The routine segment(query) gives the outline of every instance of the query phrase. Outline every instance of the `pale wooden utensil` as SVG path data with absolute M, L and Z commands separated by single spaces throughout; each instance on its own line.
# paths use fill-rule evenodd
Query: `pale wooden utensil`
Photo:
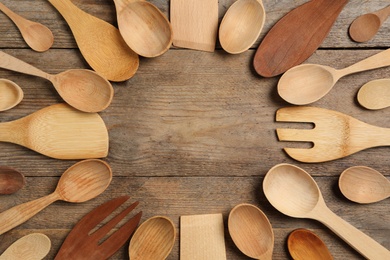
M 132 77 L 138 69 L 139 63 L 139 56 L 129 48 L 120 34 L 119 30 L 112 25 L 81 10 L 77 7 L 69 0 L 48 0 L 60 13 L 64 18 L 72 31 L 77 44 L 83 56 L 88 63 L 94 70 L 107 79 L 111 81 L 123 81 Z
M 79 203 L 87 201 L 94 198 L 102 193 L 109 185 L 112 179 L 112 172 L 110 166 L 102 160 L 94 159 L 89 159 L 78 162 L 66 170 L 61 177 L 58 183 L 57 187 L 53 193 L 44 197 L 28 202 L 19 205 L 0 213 L 0 235 L 25 222 L 45 208 L 57 200 L 61 200 L 74 203 Z
M 390 146 L 390 129 L 373 126 L 358 120 L 352 117 L 336 111 L 313 107 L 286 107 L 278 110 L 276 114 L 276 121 L 281 122 L 299 122 L 312 123 L 315 125 L 314 129 L 277 129 L 277 135 L 280 141 L 287 141 L 310 142 L 314 143 L 313 147 L 308 149 L 302 148 L 284 148 L 287 154 L 296 160 L 309 163 L 323 162 L 338 159 L 368 148 L 382 146 Z
M 342 219 L 334 213 L 327 207 L 320 191 L 314 179 L 304 170 L 296 166 L 289 164 L 278 164 L 269 170 L 264 179 L 263 184 L 263 189 L 266 197 L 273 206 L 282 213 L 291 217 L 298 218 L 307 218 L 316 220 L 322 223 L 329 228 L 336 234 L 363 256 L 368 259 L 390 259 L 390 252 L 384 247 L 362 232 L 354 227 L 350 224 Z
M 386 108 L 390 106 L 390 78 L 386 79 L 373 80 L 367 83 L 362 86 L 358 92 L 357 99 L 360 105 L 368 109 L 375 110 Z
M 108 152 L 108 133 L 104 122 L 100 116 L 96 113 L 85 113 L 75 109 L 66 104 L 57 104 L 46 107 L 23 118 L 13 121 L 0 123 L 0 141 L 14 143 L 28 148 L 47 156 L 58 159 L 76 159 L 99 158 L 107 156 Z
M 264 25 L 266 16 L 264 7 L 261 0 L 238 0 L 229 7 L 221 22 L 219 30 L 219 40 L 223 49 L 229 53 L 234 54 L 242 53 L 250 48 L 258 38 Z
M 21 238 L 16 241 L 9 247 L 4 252 L 0 257 L 0 260 L 38 260 L 43 259 L 49 252 L 51 248 L 51 241 L 46 235 L 39 233 L 32 233 Z
M 272 256 L 274 244 L 274 235 L 272 227 L 266 215 L 258 208 L 254 205 L 243 203 L 234 207 L 229 214 L 228 225 L 229 232 L 235 244 L 240 250 L 243 253 L 249 257 L 257 259 L 268 260 L 272 260 Z
M 52 45 L 54 41 L 53 35 L 50 29 L 43 25 L 39 23 L 31 21 L 15 13 L 5 6 L 4 4 L 0 3 L 0 10 L 10 18 L 18 28 L 23 38 L 29 47 L 38 52 L 43 52 L 49 49 Z
M 24 96 L 23 91 L 17 84 L 9 80 L 5 79 L 0 79 L 0 111 L 5 111 L 10 109 L 14 107 L 20 103 Z
M 103 77 L 91 70 L 81 69 L 73 69 L 65 71 L 55 75 L 48 74 L 4 52 L 0 52 L 0 67 L 14 71 L 39 77 L 49 80 L 53 85 L 61 97 L 70 105 L 81 111 L 88 112 L 99 112 L 107 108 L 110 104 L 113 98 L 114 91 L 112 85 Z
M 18 171 L 12 168 L 5 166 L 0 166 L 0 195 L 3 194 L 11 194 L 16 192 L 22 188 L 25 184 L 26 183 L 24 175 Z
M 362 15 L 355 19 L 350 26 L 349 31 L 350 36 L 354 41 L 359 42 L 365 42 L 371 40 L 377 33 L 383 23 L 390 15 L 390 5 L 386 7 L 375 12 Z
M 218 0 L 171 0 L 170 14 L 173 33 L 173 45 L 179 47 L 205 51 L 211 52 L 215 51 L 215 47 L 218 30 Z
M 383 67 L 390 66 L 390 49 L 383 51 L 343 69 L 337 70 L 331 67 L 315 64 L 305 64 L 294 67 L 287 71 L 280 79 L 277 86 L 279 95 L 286 101 L 292 104 L 303 105 L 317 101 L 327 94 L 341 77 L 351 74 Z
M 150 218 L 140 225 L 136 231 L 131 239 L 129 249 L 129 256 L 131 260 L 163 260 L 167 258 L 171 251 L 174 245 L 176 236 L 176 232 L 175 227 L 173 223 L 169 218 L 162 216 L 157 216 Z
M 226 253 L 224 235 L 224 227 L 222 214 L 206 214 L 202 215 L 197 215 L 181 216 L 180 231 L 180 260 L 205 260 L 209 259 L 218 260 L 226 260 Z
M 370 203 L 374 203 L 386 199 L 390 196 L 390 181 L 386 177 L 376 170 L 369 167 L 361 166 L 355 166 L 347 169 L 340 175 L 339 182 L 339 187 L 343 195 L 350 200 L 359 203 L 365 204 Z
M 333 256 L 332 256 L 324 242 L 313 232 L 309 230 L 305 229 L 297 229 L 289 234 L 287 243 L 289 252 L 291 256 L 294 260 L 333 260 Z
M 132 50 L 138 54 L 145 57 L 155 57 L 163 54 L 169 49 L 172 43 L 172 30 L 171 25 L 163 13 L 154 5 L 144 0 L 114 0 L 116 8 L 119 31 L 125 41 Z

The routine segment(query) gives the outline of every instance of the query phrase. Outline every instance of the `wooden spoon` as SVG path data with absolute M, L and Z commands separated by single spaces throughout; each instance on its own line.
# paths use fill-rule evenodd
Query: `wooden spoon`
M 145 57 L 156 57 L 166 52 L 172 44 L 172 40 L 173 38 L 171 25 L 165 16 L 155 5 L 143 0 L 114 0 L 116 8 L 118 24 L 119 30 L 123 38 L 129 47 L 138 54 Z
M 219 31 L 219 40 L 223 49 L 229 53 L 234 54 L 242 53 L 250 48 L 259 36 L 264 24 L 266 15 L 264 7 L 261 0 L 239 0 L 232 4 L 222 19 Z
M 26 74 L 37 76 L 51 81 L 58 93 L 68 104 L 81 111 L 86 112 L 100 112 L 109 106 L 113 98 L 114 91 L 112 85 L 105 79 L 93 71 L 84 69 L 71 69 L 55 75 L 48 74 L 10 55 L 0 51 L 0 67 L 10 70 Z
M 384 247 L 362 232 L 354 227 L 350 224 L 342 219 L 330 210 L 326 205 L 319 189 L 313 178 L 304 170 L 296 166 L 289 164 L 278 164 L 269 170 L 264 179 L 263 184 L 263 188 L 265 195 L 271 204 L 278 210 L 286 215 L 297 218 L 307 218 L 319 221 L 327 226 L 341 238 L 361 254 L 368 259 L 390 259 L 390 252 Z
M 324 242 L 313 232 L 309 230 L 305 229 L 297 229 L 289 234 L 287 243 L 289 252 L 291 256 L 294 260 L 333 260 L 332 256 Z
M 368 109 L 375 110 L 382 109 L 390 106 L 390 78 L 386 79 L 373 80 L 367 83 L 361 87 L 358 93 L 357 98 L 359 104 Z
M 1 260 L 5 260 L 9 259 L 16 260 L 27 260 L 25 259 L 38 260 L 42 259 L 49 253 L 51 246 L 51 241 L 46 235 L 39 233 L 32 233 L 21 238 L 16 241 L 9 247 L 3 253 L 0 257 Z
M 0 235 L 23 223 L 57 200 L 61 200 L 76 203 L 84 202 L 96 197 L 106 189 L 112 180 L 112 172 L 110 166 L 102 160 L 94 159 L 80 161 L 66 170 L 61 177 L 58 183 L 56 190 L 51 194 L 36 200 L 21 204 L 5 211 L 0 214 Z
M 24 96 L 23 91 L 17 84 L 9 80 L 5 79 L 0 79 L 0 111 L 5 111 L 10 109 L 14 107 L 18 104 L 20 103 Z
M 25 184 L 25 178 L 23 174 L 22 174 L 18 171 L 12 168 L 5 166 L 0 166 L 0 194 L 11 194 L 16 192 L 22 188 Z
M 21 33 L 23 38 L 28 45 L 34 50 L 38 52 L 43 52 L 49 49 L 52 45 L 54 41 L 53 35 L 50 29 L 43 25 L 39 23 L 28 20 L 15 13 L 5 6 L 4 4 L 0 3 L 0 10 L 10 18 L 18 28 Z
M 355 166 L 347 169 L 340 175 L 339 182 L 339 187 L 344 196 L 350 200 L 355 202 L 364 204 L 377 202 L 386 199 L 390 196 L 390 181 L 383 175 L 379 172 L 369 167 L 361 166 Z
M 165 259 L 170 253 L 173 247 L 175 240 L 176 234 L 175 227 L 173 223 L 169 218 L 161 216 L 156 216 L 147 220 L 138 227 L 132 238 L 130 242 L 129 251 L 129 255 L 131 260 L 154 260 Z
M 383 23 L 390 15 L 390 5 L 386 7 L 375 12 L 362 15 L 355 19 L 350 26 L 349 31 L 350 36 L 354 41 L 359 42 L 365 42 L 371 40 L 377 33 Z
M 57 9 L 67 22 L 75 38 L 77 44 L 83 56 L 88 63 L 94 70 L 107 79 L 111 81 L 123 81 L 132 77 L 138 69 L 139 63 L 139 56 L 129 48 L 123 39 L 118 29 L 112 25 L 85 12 L 78 8 L 69 0 L 49 0 L 50 3 Z
M 378 68 L 388 66 L 390 65 L 390 49 L 383 51 L 341 70 L 337 70 L 328 66 L 313 64 L 303 64 L 290 69 L 281 77 L 278 83 L 278 93 L 284 100 L 292 104 L 301 105 L 312 103 L 318 100 L 327 94 L 341 77 L 354 73 Z
M 240 250 L 242 252 L 249 257 L 257 259 L 267 259 L 271 260 L 274 246 L 274 235 L 271 224 L 265 214 L 260 209 L 253 205 L 249 204 L 239 204 L 232 209 L 229 215 L 228 224 L 229 232 L 235 244 Z

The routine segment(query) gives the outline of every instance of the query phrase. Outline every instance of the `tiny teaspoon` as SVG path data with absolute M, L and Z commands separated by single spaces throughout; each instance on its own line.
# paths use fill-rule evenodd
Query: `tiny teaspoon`
M 305 229 L 297 229 L 289 234 L 287 243 L 290 255 L 295 260 L 333 260 L 333 258 L 324 242 L 313 232 L 309 230 Z
M 20 103 L 24 96 L 23 91 L 17 84 L 9 80 L 5 79 L 0 79 L 0 111 L 5 111 L 10 109 L 14 107 Z
M 25 178 L 23 174 L 16 170 L 12 168 L 5 166 L 0 166 L 0 195 L 3 194 L 12 194 L 16 192 L 22 188 L 25 184 Z
M 375 110 L 386 108 L 390 106 L 390 78 L 386 78 L 388 79 L 384 79 L 374 80 L 369 82 L 362 86 L 358 92 L 357 99 L 360 105 L 368 109 Z
M 51 246 L 51 241 L 46 235 L 39 233 L 32 233 L 21 238 L 16 241 L 10 246 L 6 250 L 0 257 L 1 260 L 13 259 L 15 260 L 20 259 L 20 260 L 24 259 L 37 260 L 43 259 L 49 253 Z

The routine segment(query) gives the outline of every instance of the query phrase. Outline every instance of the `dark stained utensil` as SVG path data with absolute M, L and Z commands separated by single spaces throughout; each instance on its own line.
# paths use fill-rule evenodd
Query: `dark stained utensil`
M 5 166 L 0 166 L 0 195 L 11 194 L 16 192 L 22 188 L 25 184 L 25 177 L 18 171 L 12 168 Z
M 287 243 L 289 252 L 291 256 L 294 260 L 333 260 L 333 256 L 332 256 L 324 242 L 313 232 L 309 230 L 305 229 L 297 229 L 289 234 Z

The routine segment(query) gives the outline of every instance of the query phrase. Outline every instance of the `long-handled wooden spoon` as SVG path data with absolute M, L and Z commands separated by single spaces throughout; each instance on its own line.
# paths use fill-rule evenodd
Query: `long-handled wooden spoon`
M 112 85 L 105 79 L 98 74 L 91 70 L 81 69 L 73 69 L 65 71 L 55 75 L 52 75 L 42 71 L 4 52 L 0 52 L 0 67 L 10 70 L 43 78 L 48 80 L 52 83 L 59 94 L 67 103 L 75 108 L 85 112 L 100 112 L 109 106 L 113 98 L 114 91 Z
M 355 202 L 364 204 L 377 202 L 386 199 L 390 196 L 390 181 L 386 177 L 376 170 L 369 167 L 361 166 L 355 166 L 347 169 L 340 175 L 339 182 L 339 187 L 344 196 L 350 200 Z
M 346 68 L 338 70 L 328 66 L 313 64 L 304 64 L 292 68 L 282 75 L 278 83 L 278 93 L 284 100 L 292 104 L 301 105 L 312 103 L 318 100 L 327 94 L 341 77 L 354 73 L 383 67 L 390 66 L 390 49 L 383 51 L 354 64 Z
M 352 39 L 357 42 L 365 42 L 371 40 L 377 33 L 383 23 L 390 15 L 390 5 L 386 7 L 375 12 L 362 15 L 355 19 L 352 23 L 349 29 L 349 33 Z
M 125 41 L 132 50 L 138 54 L 145 57 L 156 57 L 166 52 L 171 46 L 173 37 L 171 25 L 163 13 L 153 4 L 144 0 L 114 0 L 116 8 L 119 31 Z
M 314 179 L 304 170 L 296 166 L 289 164 L 278 164 L 269 170 L 264 179 L 263 184 L 263 189 L 266 197 L 273 206 L 282 213 L 291 217 L 300 218 L 307 218 L 316 220 L 324 224 L 367 259 L 390 259 L 390 252 L 384 247 L 362 232 L 354 227 L 350 224 L 342 219 L 334 213 L 327 207 L 320 191 Z
M 0 79 L 0 111 L 5 111 L 10 109 L 14 107 L 18 104 L 20 103 L 24 96 L 23 91 L 17 84 L 9 80 L 5 79 Z
M 11 194 L 16 192 L 22 188 L 25 184 L 25 178 L 23 174 L 16 170 L 12 168 L 5 166 L 0 166 L 0 195 L 3 194 Z
M 333 260 L 332 256 L 324 242 L 313 232 L 309 230 L 305 229 L 297 229 L 289 234 L 287 243 L 289 252 L 291 256 L 294 260 Z
M 358 93 L 357 98 L 359 104 L 368 109 L 375 110 L 382 109 L 390 106 L 390 78 L 386 79 L 373 80 L 367 83 L 361 87 Z
M 53 193 L 44 197 L 28 202 L 19 205 L 0 213 L 0 235 L 23 223 L 57 200 L 61 200 L 69 202 L 78 203 L 84 202 L 96 197 L 106 189 L 112 180 L 112 172 L 110 166 L 102 160 L 94 159 L 79 161 L 64 172 L 59 181 L 56 189 Z
M 34 50 L 39 52 L 43 52 L 49 49 L 52 45 L 54 41 L 53 35 L 50 29 L 43 25 L 39 23 L 28 20 L 15 13 L 5 6 L 4 4 L 0 3 L 0 10 L 10 18 L 18 28 L 21 33 L 23 38 L 28 45 Z
M 16 241 L 4 251 L 2 255 L 0 255 L 0 260 L 24 260 L 28 259 L 33 260 L 38 260 L 42 259 L 49 253 L 51 246 L 51 241 L 46 235 L 39 233 L 32 233 L 21 238 Z

